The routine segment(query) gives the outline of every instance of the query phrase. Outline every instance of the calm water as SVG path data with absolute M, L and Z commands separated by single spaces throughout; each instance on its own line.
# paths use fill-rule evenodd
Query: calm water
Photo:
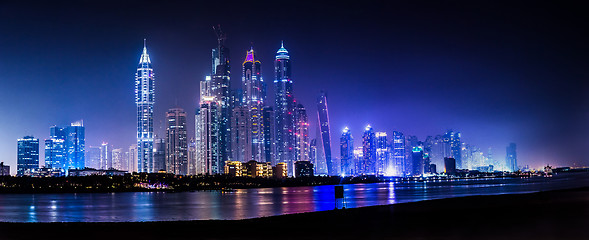
M 194 220 L 207 219 L 239 219 L 304 212 L 330 210 L 334 208 L 334 186 L 317 186 L 311 187 L 267 188 L 238 190 L 234 192 L 192 192 L 170 193 L 104 193 L 64 194 L 0 194 L 0 221 L 11 222 L 101 222 Z M 344 185 L 347 207 L 358 207 L 420 201 L 424 200 L 476 195 L 486 195 L 524 193 L 585 186 L 589 186 L 589 173 L 560 175 L 550 178 L 471 180 L 413 183 L 383 183 Z

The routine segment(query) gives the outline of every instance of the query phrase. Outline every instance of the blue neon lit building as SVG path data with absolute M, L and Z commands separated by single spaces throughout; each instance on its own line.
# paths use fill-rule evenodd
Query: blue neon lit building
M 137 108 L 137 152 L 138 172 L 154 172 L 154 165 L 153 146 L 154 142 L 153 119 L 155 96 L 155 88 L 154 75 L 150 58 L 144 42 L 144 47 L 140 58 L 135 77 L 135 97 Z
M 17 146 L 17 176 L 23 176 L 27 170 L 33 171 L 39 168 L 39 140 L 31 136 L 26 136 L 21 139 L 18 139 Z

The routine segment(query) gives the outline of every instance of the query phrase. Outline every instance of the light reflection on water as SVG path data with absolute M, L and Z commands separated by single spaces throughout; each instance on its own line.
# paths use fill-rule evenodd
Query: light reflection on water
M 239 219 L 306 212 L 331 210 L 335 208 L 334 186 L 315 186 L 313 187 L 293 187 L 250 189 L 239 189 L 233 192 L 202 191 L 173 193 L 151 192 L 119 193 L 39 194 L 0 194 L 0 221 L 11 222 L 102 222 L 195 220 L 204 219 Z M 350 208 L 368 206 L 410 202 L 425 200 L 475 195 L 523 193 L 585 186 L 589 186 L 589 173 L 563 175 L 550 178 L 492 179 L 458 181 L 437 181 L 404 183 L 398 182 L 344 185 L 346 207 Z

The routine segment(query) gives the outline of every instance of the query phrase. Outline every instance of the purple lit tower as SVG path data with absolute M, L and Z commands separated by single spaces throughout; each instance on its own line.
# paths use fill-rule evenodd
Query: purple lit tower
M 243 66 L 242 85 L 243 83 L 245 105 L 247 109 L 248 113 L 247 135 L 246 142 L 246 146 L 251 147 L 251 156 L 246 156 L 245 160 L 254 160 L 259 162 L 263 162 L 264 154 L 263 116 L 262 112 L 264 105 L 264 87 L 263 80 L 261 76 L 261 62 L 254 59 L 254 51 L 253 48 L 248 51 Z

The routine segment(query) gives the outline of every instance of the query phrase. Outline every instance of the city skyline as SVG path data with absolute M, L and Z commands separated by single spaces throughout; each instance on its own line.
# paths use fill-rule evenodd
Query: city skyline
M 214 46 L 215 38 L 210 27 L 220 22 L 230 36 L 229 47 L 233 49 L 233 66 L 241 63 L 242 53 L 248 50 L 253 40 L 257 56 L 266 67 L 261 71 L 264 79 L 273 79 L 271 67 L 275 53 L 283 39 L 293 58 L 294 92 L 299 100 L 314 117 L 316 96 L 321 89 L 329 92 L 332 150 L 338 148 L 336 144 L 344 127 L 348 126 L 355 138 L 354 146 L 361 146 L 362 129 L 369 124 L 377 131 L 391 133 L 397 130 L 406 136 L 415 135 L 422 141 L 427 136 L 441 134 L 450 129 L 462 132 L 466 141 L 482 148 L 493 147 L 496 156 L 505 156 L 504 148 L 513 141 L 518 144 L 518 163 L 535 167 L 547 164 L 556 165 L 587 165 L 587 160 L 580 155 L 566 152 L 563 145 L 547 146 L 540 142 L 553 137 L 557 139 L 570 134 L 570 144 L 586 145 L 586 127 L 575 122 L 586 118 L 584 112 L 555 122 L 552 115 L 567 114 L 571 104 L 584 101 L 573 101 L 576 91 L 568 97 L 559 92 L 569 93 L 571 89 L 556 86 L 557 94 L 550 95 L 548 80 L 555 79 L 555 74 L 542 78 L 540 72 L 529 76 L 531 65 L 537 68 L 538 64 L 529 63 L 521 69 L 503 66 L 497 74 L 489 76 L 490 71 L 504 58 L 487 53 L 474 59 L 466 53 L 470 47 L 478 51 L 486 44 L 465 46 L 449 45 L 462 51 L 443 51 L 444 44 L 438 45 L 429 42 L 407 46 L 408 42 L 396 39 L 396 44 L 374 44 L 384 47 L 384 53 L 392 53 L 392 59 L 382 63 L 365 45 L 352 46 L 349 40 L 340 42 L 336 36 L 314 45 L 303 39 L 317 33 L 322 26 L 318 26 L 305 35 L 299 24 L 287 24 L 292 31 L 274 32 L 266 30 L 246 34 L 228 20 L 214 19 L 200 23 L 197 27 L 183 26 L 194 31 L 183 36 L 178 29 L 158 26 L 157 20 L 151 20 L 155 27 L 133 28 L 131 33 L 117 37 L 90 35 L 90 39 L 81 36 L 83 30 L 56 29 L 68 38 L 42 34 L 44 38 L 31 37 L 23 33 L 17 36 L 25 38 L 23 45 L 31 50 L 21 50 L 13 37 L 5 37 L 0 51 L 1 71 L 5 74 L 6 87 L 0 90 L 1 96 L 7 96 L 0 106 L 18 121 L 3 116 L 1 123 L 6 134 L 0 138 L 0 160 L 16 169 L 16 140 L 28 134 L 42 140 L 48 138 L 47 129 L 53 125 L 63 125 L 84 118 L 86 130 L 86 146 L 98 146 L 103 142 L 109 142 L 115 148 L 126 148 L 133 143 L 133 117 L 128 110 L 133 108 L 128 93 L 133 87 L 131 78 L 141 40 L 147 38 L 151 57 L 158 60 L 155 69 L 157 75 L 154 132 L 163 137 L 165 113 L 175 101 L 191 115 L 198 101 L 198 81 L 204 78 L 210 68 L 210 48 Z M 10 64 L 32 63 L 43 62 L 39 67 L 43 72 L 29 71 L 27 67 L 16 67 Z M 528 47 L 526 51 L 510 53 L 519 60 L 534 61 Z M 382 78 L 384 73 L 390 71 L 386 64 L 411 67 L 413 72 L 393 67 L 393 77 Z M 465 105 L 439 99 L 457 97 L 473 101 Z M 339 60 L 330 58 L 337 51 L 348 51 L 351 56 Z M 394 34 L 400 38 L 415 38 L 426 35 L 413 35 L 402 26 L 403 34 Z M 338 37 L 344 36 L 341 28 L 325 23 Z M 524 46 L 516 42 L 498 47 L 504 50 Z M 314 134 L 317 120 L 310 116 L 309 133 Z M 504 86 L 495 82 L 506 84 L 514 82 L 515 88 L 502 91 L 497 89 Z M 172 88 L 179 85 L 184 86 L 186 90 L 172 94 Z M 326 62 L 320 58 L 329 58 L 333 63 L 327 67 L 318 67 Z M 232 73 L 233 82 L 242 78 L 238 70 Z M 67 9 L 58 10 L 71 18 L 74 11 Z M 348 69 L 366 61 L 359 71 Z M 8 26 L 2 28 L 2 32 L 13 33 L 14 29 Z M 339 21 L 347 21 L 342 15 L 331 13 Z M 78 90 L 64 98 L 60 92 Z M 435 93 L 431 88 L 441 88 L 435 97 L 426 97 Z M 319 4 L 313 11 L 320 12 L 326 7 Z M 29 99 L 18 102 L 22 95 L 31 95 Z M 58 85 L 75 86 L 63 91 Z M 530 40 L 534 35 L 515 35 Z M 188 117 L 187 126 L 194 126 L 192 118 Z M 443 90 L 460 89 L 450 95 Z M 51 49 L 66 49 L 61 55 Z M 47 30 L 33 28 L 35 33 L 42 33 Z M 479 87 L 487 87 L 493 89 L 482 92 Z M 194 129 L 189 127 L 189 135 L 194 136 Z M 116 34 L 123 28 L 116 28 L 111 33 Z M 422 73 L 433 70 L 435 76 Z M 55 22 L 48 21 L 44 26 L 52 26 Z M 548 100 L 561 97 L 554 104 Z M 39 50 L 40 43 L 49 47 Z M 21 19 L 9 14 L 6 18 Z M 332 152 L 332 156 L 339 156 L 337 150 Z M 392 39 L 392 34 L 385 34 L 387 39 Z M 127 18 L 116 14 L 115 19 Z M 194 42 L 195 34 L 202 37 Z M 446 87 L 434 80 L 451 85 Z M 96 10 L 85 9 L 94 15 Z M 350 109 L 359 113 L 350 115 Z M 422 86 L 417 90 L 411 90 L 415 86 Z M 570 127 L 577 127 L 577 131 L 571 131 Z M 470 82 L 474 77 L 481 81 Z M 87 18 L 83 24 L 92 23 Z M 544 59 L 543 64 L 553 63 Z M 95 113 L 86 109 L 98 109 Z M 162 33 L 177 33 L 169 36 Z M 452 37 L 439 40 L 449 41 Z M 41 150 L 40 161 L 44 158 Z M 407 91 L 396 92 L 401 88 Z

